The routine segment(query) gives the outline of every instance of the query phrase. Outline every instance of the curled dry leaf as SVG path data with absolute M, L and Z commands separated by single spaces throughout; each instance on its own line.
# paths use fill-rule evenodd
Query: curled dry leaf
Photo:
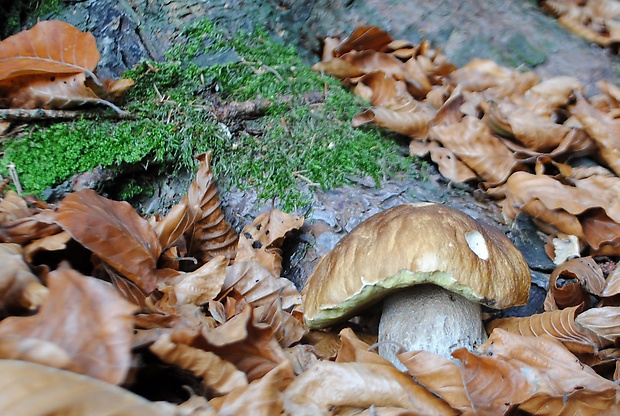
M 608 276 L 605 288 L 601 294 L 602 297 L 608 297 L 620 294 L 620 267 L 616 266 L 613 272 Z
M 59 233 L 61 229 L 55 222 L 56 215 L 54 211 L 49 210 L 45 210 L 30 216 L 6 221 L 1 223 L 0 234 L 0 241 L 10 243 L 27 244 L 35 240 Z
M 56 222 L 76 240 L 137 285 L 146 292 L 150 292 L 156 287 L 158 276 L 156 269 L 157 261 L 161 252 L 161 246 L 157 237 L 151 226 L 135 212 L 129 203 L 109 200 L 99 195 L 94 191 L 86 189 L 69 195 L 60 204 L 56 217 Z
M 84 33 L 69 24 L 55 20 L 40 22 L 31 29 L 19 33 L 0 42 L 0 107 L 62 109 L 71 108 L 86 104 L 105 104 L 119 113 L 124 112 L 107 100 L 119 100 L 125 91 L 134 84 L 131 80 L 108 81 L 102 82 L 96 76 L 94 71 L 100 56 L 93 36 L 89 33 Z
M 172 288 L 176 302 L 170 306 L 189 304 L 193 304 L 199 306 L 213 300 L 220 292 L 226 276 L 226 268 L 230 260 L 223 256 L 219 256 L 212 259 L 195 271 L 186 273 L 181 272 L 177 275 L 159 284 L 159 291 L 165 291 Z
M 123 112 L 118 107 L 96 95 L 93 91 L 85 85 L 86 78 L 84 72 L 74 74 L 42 75 L 34 75 L 6 80 L 0 83 L 0 98 L 0 106 L 7 108 L 18 108 L 33 109 L 37 108 L 50 109 L 70 109 L 85 105 L 103 104 L 112 108 L 116 111 Z
M 282 307 L 282 302 L 281 298 L 277 298 L 270 304 L 264 304 L 254 309 L 254 322 L 257 324 L 263 324 L 273 329 L 273 335 L 280 345 L 284 348 L 289 347 L 299 341 L 306 334 L 307 330 L 303 322 L 284 310 Z
M 547 394 L 553 397 L 560 397 L 581 389 L 596 392 L 619 391 L 619 387 L 614 383 L 601 377 L 590 368 L 584 365 L 558 341 L 546 335 L 536 337 L 524 336 L 511 333 L 498 328 L 493 331 L 488 340 L 480 349 L 481 353 L 490 355 L 496 358 L 507 362 L 518 370 L 535 388 L 535 393 L 542 394 Z
M 559 311 L 545 312 L 527 317 L 517 318 L 506 318 L 493 320 L 487 327 L 489 334 L 497 329 L 520 335 L 538 337 L 543 335 L 547 335 L 563 343 L 571 351 L 575 353 L 580 353 L 593 354 L 602 346 L 598 337 L 586 329 L 575 323 L 575 314 L 578 306 L 574 306 Z
M 254 260 L 269 271 L 274 276 L 280 276 L 282 265 L 281 249 L 284 239 L 289 232 L 295 229 L 299 229 L 303 225 L 304 217 L 302 216 L 291 215 L 277 209 L 273 209 L 256 217 L 252 223 L 244 227 L 240 236 L 237 249 L 237 256 L 234 260 L 240 262 Z
M 514 157 L 512 153 L 497 137 L 493 136 L 485 123 L 475 117 L 465 116 L 460 123 L 447 126 L 433 126 L 430 131 L 430 137 L 439 142 L 445 147 L 451 150 L 456 156 L 490 185 L 495 185 L 503 183 L 513 171 L 519 168 L 519 163 Z
M 343 40 L 340 43 L 333 51 L 333 56 L 337 57 L 353 50 L 361 51 L 364 50 L 373 50 L 379 52 L 383 52 L 392 41 L 392 37 L 388 33 L 377 27 L 373 26 L 362 26 L 356 28 L 352 33 Z
M 444 400 L 452 407 L 462 412 L 463 415 L 474 415 L 475 413 L 462 380 L 461 371 L 459 367 L 454 361 L 440 355 L 425 351 L 413 351 L 400 354 L 398 357 L 414 380 L 436 395 Z
M 55 234 L 40 238 L 25 246 L 23 255 L 26 262 L 33 263 L 33 259 L 36 254 L 43 251 L 58 251 L 66 249 L 68 244 L 71 240 L 69 233 L 62 231 Z
M 11 336 L 18 336 L 51 342 L 68 353 L 72 360 L 67 369 L 115 384 L 123 382 L 130 364 L 130 352 L 133 333 L 133 315 L 135 307 L 119 297 L 110 285 L 97 279 L 83 275 L 72 269 L 59 269 L 50 273 L 48 277 L 49 296 L 36 315 L 27 317 L 9 317 L 0 322 L 0 337 Z
M 590 302 L 590 294 L 600 296 L 605 286 L 605 280 L 601 269 L 591 257 L 583 257 L 569 260 L 556 267 L 551 275 L 549 284 L 550 290 L 548 294 L 560 309 L 573 306 L 579 306 L 587 308 Z
M 582 96 L 578 95 L 577 103 L 572 109 L 572 113 L 581 123 L 586 131 L 597 143 L 599 147 L 601 157 L 617 175 L 620 175 L 620 121 L 611 117 L 595 108 Z
M 533 386 L 520 372 L 518 368 L 513 367 L 509 362 L 493 357 L 475 355 L 464 348 L 460 348 L 452 353 L 452 356 L 461 362 L 461 378 L 475 415 L 502 415 L 527 398 L 532 394 Z
M 593 308 L 581 313 L 576 319 L 576 322 L 583 327 L 595 333 L 599 336 L 615 343 L 620 336 L 620 307 L 605 306 L 603 307 Z
M 519 208 L 538 220 L 568 235 L 575 235 L 586 242 L 595 250 L 604 249 L 615 251 L 620 247 L 620 212 L 617 208 L 619 203 L 620 189 L 620 179 L 611 177 L 601 181 L 600 177 L 571 181 L 572 185 L 566 185 L 551 177 L 544 175 L 535 175 L 525 172 L 515 172 L 507 181 L 505 190 L 506 199 L 502 204 L 504 214 L 510 218 L 514 218 Z
M 224 397 L 213 399 L 209 402 L 218 410 L 218 416 L 234 416 L 244 414 L 250 414 L 260 416 L 268 416 L 281 414 L 283 409 L 283 400 L 281 392 L 286 388 L 293 379 L 294 375 L 291 365 L 287 362 L 283 362 L 261 378 L 252 382 L 247 386 L 239 388 Z
M 301 305 L 301 296 L 299 292 L 291 281 L 285 278 L 276 277 L 268 270 L 255 261 L 237 261 L 226 269 L 227 276 L 222 287 L 222 291 L 227 291 L 232 288 L 242 295 L 246 301 L 256 307 L 263 305 L 270 305 L 277 300 L 281 303 L 283 309 L 287 310 L 296 305 Z
M 458 414 L 450 406 L 391 365 L 373 364 L 368 363 L 320 361 L 298 377 L 284 390 L 284 409 L 291 414 L 325 414 L 343 407 L 350 407 L 362 410 L 373 407 L 379 411 L 383 406 L 407 410 L 416 414 L 431 415 L 447 415 Z
M 355 116 L 352 120 L 351 126 L 358 127 L 365 124 L 372 123 L 382 127 L 407 136 L 423 139 L 427 137 L 432 115 L 422 109 L 422 106 L 415 105 L 413 102 L 402 107 L 398 108 L 375 107 Z
M 23 251 L 20 245 L 9 243 L 0 243 L 0 267 L 3 271 L 0 277 L 0 309 L 11 311 L 34 311 L 44 302 L 48 295 L 48 290 L 31 271 L 23 258 Z
M 0 413 L 13 416 L 76 415 L 123 416 L 133 416 L 139 414 L 146 414 L 154 416 L 175 416 L 174 406 L 161 403 L 153 403 L 120 387 L 78 374 L 28 362 L 9 360 L 0 360 Z
M 575 92 L 581 92 L 584 88 L 578 78 L 567 76 L 557 76 L 542 81 L 528 90 L 525 94 L 525 98 L 529 103 L 536 102 L 544 102 L 548 107 L 553 109 L 567 105 Z
M 424 156 L 429 153 L 432 161 L 436 163 L 441 174 L 446 178 L 452 181 L 460 183 L 468 182 L 472 180 L 478 179 L 478 175 L 473 171 L 454 154 L 451 150 L 441 146 L 435 141 L 424 142 L 416 140 L 411 140 L 409 147 L 410 154 L 420 156 Z
M 529 149 L 536 151 L 550 151 L 558 147 L 564 138 L 570 131 L 567 127 L 556 123 L 548 118 L 538 115 L 531 111 L 521 106 L 505 101 L 495 104 L 491 104 L 491 110 L 489 113 L 489 120 L 491 127 L 506 126 L 498 128 L 495 132 L 501 135 L 505 135 L 516 140 L 522 145 Z
M 4 224 L 11 221 L 32 216 L 36 211 L 29 208 L 25 200 L 19 196 L 13 190 L 8 190 L 5 195 L 0 201 L 0 224 Z
M 174 335 L 172 339 L 176 343 L 184 343 L 193 347 L 213 352 L 223 359 L 232 363 L 240 370 L 246 373 L 249 381 L 257 380 L 288 359 L 274 336 L 274 329 L 264 324 L 254 323 L 252 306 L 246 304 L 241 312 L 220 326 L 213 328 L 203 327 L 201 334 L 193 336 L 188 340 L 178 338 Z
M 408 101 L 414 100 L 406 91 L 406 86 L 404 82 L 396 80 L 392 77 L 388 77 L 383 71 L 379 70 L 366 74 L 360 78 L 354 89 L 355 94 L 369 101 L 374 106 L 389 106 L 403 100 Z
M 620 413 L 620 406 L 617 402 L 617 391 L 613 389 L 602 391 L 576 390 L 570 393 L 560 396 L 554 396 L 547 394 L 536 394 L 529 398 L 519 405 L 519 409 L 534 415 L 539 415 L 560 416 L 572 414 L 572 415 L 589 416 L 614 415 Z
M 159 357 L 164 362 L 175 365 L 191 372 L 198 377 L 202 377 L 202 385 L 212 393 L 218 396 L 228 394 L 236 388 L 244 386 L 248 384 L 246 375 L 240 371 L 231 363 L 223 360 L 215 354 L 211 352 L 198 349 L 187 345 L 174 343 L 168 334 L 163 334 L 149 347 L 150 351 Z
M 235 256 L 235 244 L 237 240 L 236 232 L 225 219 L 220 206 L 220 201 L 211 165 L 212 152 L 206 152 L 195 157 L 200 163 L 200 167 L 185 197 L 180 204 L 187 207 L 187 212 L 178 220 L 166 221 L 156 229 L 161 240 L 166 242 L 165 248 L 179 237 L 182 231 L 187 241 L 188 255 L 196 258 L 201 263 L 205 263 L 215 256 L 222 255 L 230 259 Z

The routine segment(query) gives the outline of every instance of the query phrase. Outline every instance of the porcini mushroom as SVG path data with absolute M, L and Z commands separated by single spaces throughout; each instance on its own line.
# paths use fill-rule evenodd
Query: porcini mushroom
M 399 344 L 405 351 L 426 350 L 449 357 L 452 351 L 461 347 L 471 348 L 487 340 L 482 321 L 480 304 L 499 309 L 528 303 L 531 278 L 528 265 L 520 252 L 501 231 L 477 221 L 459 210 L 435 203 L 411 203 L 397 206 L 376 214 L 357 226 L 320 260 L 302 292 L 305 322 L 310 329 L 322 328 L 347 319 L 380 300 L 385 300 L 379 326 L 379 353 L 401 368 L 392 344 Z

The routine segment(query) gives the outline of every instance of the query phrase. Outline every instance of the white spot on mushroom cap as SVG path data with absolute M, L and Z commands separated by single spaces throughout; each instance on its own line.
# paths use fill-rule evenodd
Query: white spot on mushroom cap
M 477 231 L 473 231 L 464 234 L 469 247 L 477 256 L 483 260 L 487 260 L 489 257 L 489 253 L 486 241 L 481 233 Z

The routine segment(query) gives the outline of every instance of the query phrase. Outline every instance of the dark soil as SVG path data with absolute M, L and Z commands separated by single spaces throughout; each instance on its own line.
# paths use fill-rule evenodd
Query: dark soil
M 212 1 L 188 0 L 156 1 L 136 0 L 89 0 L 68 5 L 59 18 L 94 33 L 102 53 L 99 72 L 104 78 L 118 76 L 143 58 L 160 60 L 173 42 L 180 28 L 200 18 L 209 17 L 234 34 L 237 30 L 250 30 L 253 25 L 262 25 L 286 42 L 295 44 L 310 64 L 317 61 L 322 37 L 347 33 L 357 26 L 372 24 L 384 28 L 395 37 L 417 42 L 425 38 L 442 49 L 455 64 L 462 65 L 475 57 L 490 58 L 504 65 L 533 70 L 544 78 L 560 75 L 576 76 L 585 84 L 589 94 L 596 92 L 595 83 L 603 78 L 620 85 L 620 65 L 617 56 L 569 33 L 541 10 L 534 1 L 424 0 L 361 1 L 291 0 L 216 0 Z M 543 252 L 543 240 L 527 218 L 521 218 L 509 227 L 504 223 L 497 205 L 471 187 L 451 188 L 432 167 L 423 180 L 391 178 L 377 188 L 372 181 L 357 178 L 352 184 L 339 189 L 316 193 L 306 224 L 289 248 L 284 273 L 301 287 L 321 255 L 329 251 L 344 234 L 370 215 L 397 204 L 412 201 L 436 201 L 460 208 L 475 218 L 503 228 L 524 252 L 533 271 L 532 301 L 529 306 L 507 314 L 529 315 L 540 310 L 546 287 L 547 277 L 554 266 Z M 252 192 L 234 190 L 221 196 L 233 224 L 242 225 L 268 207 L 268 202 L 260 203 Z M 161 199 L 172 199 L 185 193 L 185 187 L 176 188 L 173 183 L 159 185 Z

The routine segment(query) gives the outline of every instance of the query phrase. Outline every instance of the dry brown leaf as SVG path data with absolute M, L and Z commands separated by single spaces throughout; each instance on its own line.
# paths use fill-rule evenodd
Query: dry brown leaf
M 605 288 L 601 294 L 602 297 L 608 297 L 620 294 L 620 267 L 616 266 L 613 272 L 608 276 Z
M 318 72 L 331 75 L 343 80 L 363 75 L 365 72 L 356 66 L 341 58 L 334 58 L 326 61 L 321 61 L 313 65 L 311 69 Z
M 173 364 L 181 368 L 189 371 L 198 377 L 202 377 L 202 385 L 214 394 L 218 396 L 227 394 L 237 388 L 248 385 L 247 378 L 245 374 L 237 369 L 232 363 L 224 361 L 212 352 L 200 350 L 187 345 L 174 343 L 168 334 L 163 334 L 148 349 L 166 363 Z
M 426 71 L 422 62 L 423 57 L 409 59 L 405 63 L 405 79 L 407 83 L 408 90 L 411 95 L 417 99 L 424 99 L 433 87 L 431 80 L 429 77 L 430 73 Z
M 451 150 L 440 146 L 436 141 L 429 141 L 411 140 L 409 146 L 409 154 L 421 157 L 426 156 L 429 152 L 432 161 L 436 163 L 441 174 L 446 178 L 454 182 L 461 183 L 467 182 L 473 180 L 478 179 L 478 175 L 462 162 L 456 156 Z
M 206 152 L 195 157 L 200 161 L 200 167 L 188 191 L 187 195 L 179 205 L 187 206 L 187 211 L 181 219 L 164 220 L 164 224 L 158 225 L 157 232 L 163 244 L 164 240 L 167 246 L 175 241 L 182 233 L 186 235 L 188 255 L 196 258 L 201 263 L 205 263 L 215 256 L 222 255 L 230 259 L 235 256 L 235 244 L 237 240 L 236 232 L 225 219 L 220 206 L 220 201 L 211 165 L 212 152 Z
M 291 215 L 276 209 L 272 209 L 257 216 L 252 223 L 244 227 L 239 238 L 235 262 L 255 261 L 266 269 L 274 276 L 280 276 L 282 268 L 282 262 L 281 249 L 284 239 L 289 232 L 302 226 L 304 221 L 303 216 Z
M 387 365 L 387 366 L 392 365 L 390 361 L 379 355 L 376 351 L 370 351 L 367 343 L 359 339 L 353 331 L 349 328 L 344 328 L 339 335 L 341 342 L 335 361 L 338 362 L 354 362 L 370 364 Z
M 570 393 L 560 396 L 553 396 L 546 394 L 536 394 L 521 404 L 519 409 L 534 415 L 557 416 L 571 415 L 588 416 L 594 416 L 615 415 L 620 412 L 620 406 L 616 402 L 617 391 L 613 389 L 602 391 L 576 390 Z
M 498 328 L 493 331 L 488 340 L 480 349 L 481 353 L 486 354 L 507 362 L 521 373 L 535 389 L 537 394 L 547 394 L 554 397 L 560 397 L 581 389 L 604 393 L 610 390 L 618 391 L 619 387 L 614 383 L 601 377 L 590 368 L 584 365 L 558 341 L 546 335 L 535 337 L 513 334 Z
M 462 161 L 490 185 L 495 185 L 503 183 L 513 171 L 519 168 L 519 163 L 514 157 L 512 153 L 501 141 L 491 134 L 490 130 L 484 122 L 471 116 L 466 116 L 457 124 L 446 126 L 433 126 L 430 131 L 430 137 L 439 142 L 445 147 L 449 149 Z
M 215 298 L 220 292 L 226 276 L 226 269 L 230 261 L 225 256 L 219 256 L 213 258 L 195 271 L 186 273 L 182 272 L 175 276 L 160 283 L 158 289 L 163 292 L 172 289 L 175 301 L 169 306 L 180 306 L 186 304 L 192 304 L 200 306 Z
M 369 123 L 377 124 L 376 125 L 407 136 L 423 139 L 427 137 L 432 115 L 429 111 L 425 111 L 422 107 L 412 103 L 399 108 L 374 107 L 355 116 L 352 120 L 351 125 L 357 127 Z
M 516 172 L 510 176 L 506 184 L 506 199 L 502 204 L 504 214 L 510 218 L 514 218 L 519 208 L 538 220 L 550 225 L 567 235 L 575 235 L 589 244 L 593 249 L 597 250 L 607 247 L 613 249 L 620 246 L 620 198 L 620 179 L 616 177 L 603 178 L 599 176 L 571 181 L 574 186 L 566 185 L 548 175 L 535 175 L 525 172 Z
M 560 310 L 572 306 L 584 308 L 588 307 L 590 303 L 590 294 L 600 296 L 605 286 L 605 280 L 601 269 L 591 257 L 583 257 L 569 260 L 556 267 L 550 276 L 549 287 L 549 295 Z
M 60 227 L 55 222 L 56 212 L 49 210 L 45 210 L 31 216 L 14 219 L 10 219 L 1 223 L 0 234 L 0 242 L 15 243 L 25 245 L 35 240 L 58 233 L 62 231 Z
M 404 81 L 398 81 L 391 77 L 386 76 L 384 72 L 379 70 L 366 74 L 359 79 L 353 91 L 357 95 L 370 102 L 374 106 L 388 106 L 393 105 L 398 102 L 407 101 L 413 101 L 413 98 L 407 93 Z
M 40 339 L 32 338 L 24 338 L 18 335 L 8 335 L 4 336 L 0 336 L 0 357 L 4 360 L 16 360 L 27 361 L 56 368 L 63 369 L 70 367 L 72 359 L 68 352 L 54 343 Z
M 133 315 L 135 307 L 119 297 L 110 285 L 97 279 L 82 275 L 72 269 L 59 269 L 48 274 L 49 296 L 36 315 L 28 317 L 9 317 L 0 322 L 0 337 L 18 335 L 25 338 L 33 338 L 54 343 L 70 355 L 71 363 L 67 368 L 73 371 L 91 376 L 115 384 L 123 381 L 130 365 L 130 351 L 133 333 Z
M 575 92 L 582 92 L 583 86 L 577 77 L 563 76 L 557 76 L 542 81 L 528 90 L 524 95 L 529 104 L 528 108 L 532 109 L 532 102 L 544 102 L 548 107 L 553 109 L 564 106 L 568 103 Z
M 294 376 L 291 366 L 288 362 L 283 362 L 257 381 L 256 379 L 246 387 L 240 388 L 221 398 L 212 399 L 209 403 L 218 409 L 218 416 L 235 416 L 245 414 L 249 415 L 266 416 L 278 415 L 282 413 L 283 407 L 283 400 L 281 392 L 287 387 L 292 380 Z
M 140 414 L 147 414 L 153 416 L 172 416 L 177 414 L 172 404 L 153 403 L 120 387 L 78 374 L 28 362 L 9 360 L 0 360 L 0 413 L 13 416 L 34 416 L 57 415 L 75 416 L 82 415 L 113 416 L 134 416 Z
M 537 83 L 526 83 L 521 86 L 518 80 L 523 79 L 525 74 L 520 73 L 516 70 L 501 66 L 491 60 L 477 58 L 462 67 L 457 69 L 449 75 L 447 81 L 461 87 L 463 91 L 484 91 L 493 88 L 497 90 L 489 98 L 500 98 L 512 95 L 516 92 L 520 91 L 525 92 Z M 500 92 L 499 87 L 505 87 L 505 91 Z M 523 89 L 526 84 L 527 89 Z
M 32 29 L 23 31 L 0 42 L 0 81 L 20 76 L 45 73 L 50 74 L 72 74 L 84 72 L 91 76 L 100 58 L 94 36 L 88 32 L 84 33 L 67 23 L 56 20 L 40 21 Z
M 240 370 L 246 373 L 249 381 L 257 380 L 288 359 L 274 336 L 274 329 L 264 324 L 256 324 L 253 319 L 253 311 L 251 305 L 246 305 L 241 312 L 217 328 L 203 328 L 201 334 L 193 337 L 187 342 L 182 341 L 173 335 L 173 342 L 178 343 L 185 343 L 191 346 L 215 353 L 223 359 L 232 363 Z
M 71 240 L 69 233 L 63 231 L 56 234 L 48 236 L 35 240 L 24 247 L 24 251 L 23 255 L 26 262 L 32 263 L 35 255 L 42 251 L 58 251 L 66 249 L 68 244 Z
M 25 200 L 12 190 L 8 190 L 5 195 L 0 201 L 0 223 L 2 224 L 19 219 L 30 217 L 36 213 L 36 211 L 29 208 Z
M 360 410 L 371 408 L 393 407 L 424 415 L 446 415 L 457 414 L 456 410 L 452 409 L 444 402 L 416 383 L 411 378 L 390 365 L 373 364 L 353 362 L 337 363 L 329 361 L 320 361 L 298 377 L 284 390 L 285 410 L 291 414 L 325 414 L 341 407 L 354 407 Z
M 620 336 L 620 307 L 605 306 L 603 307 L 593 308 L 583 312 L 576 317 L 576 322 L 583 327 L 612 342 L 615 342 Z
M 15 312 L 34 311 L 44 302 L 48 295 L 48 290 L 31 271 L 23 258 L 23 252 L 22 247 L 16 244 L 8 243 L 0 243 L 0 267 L 2 270 L 0 277 L 0 309 L 11 312 Z
M 548 152 L 558 147 L 570 130 L 568 127 L 556 123 L 548 118 L 538 115 L 531 111 L 523 107 L 504 100 L 498 103 L 492 103 L 489 115 L 489 121 L 491 128 L 500 125 L 507 125 L 507 127 L 498 129 L 496 132 L 501 135 L 506 135 L 515 139 L 521 144 L 527 148 L 535 151 Z
M 299 292 L 291 281 L 285 278 L 276 277 L 268 270 L 255 261 L 236 261 L 226 269 L 227 277 L 222 287 L 222 291 L 227 291 L 232 288 L 242 295 L 247 302 L 257 307 L 263 305 L 270 305 L 279 298 L 283 309 L 287 310 L 296 305 L 301 305 L 301 296 Z
M 353 68 L 357 68 L 364 74 L 380 70 L 384 72 L 388 76 L 398 79 L 406 79 L 406 70 L 403 62 L 394 56 L 370 50 L 365 50 L 363 51 L 352 51 L 342 55 L 337 59 L 341 59 L 350 64 Z
M 339 44 L 334 50 L 333 56 L 338 57 L 353 50 L 361 51 L 366 50 L 373 50 L 379 52 L 384 51 L 388 45 L 392 42 L 392 38 L 388 33 L 377 27 L 373 26 L 359 26 Z
M 586 131 L 597 143 L 600 149 L 600 154 L 602 158 L 617 175 L 620 175 L 620 121 L 611 117 L 595 108 L 582 96 L 578 95 L 577 103 L 571 109 L 572 113 L 581 123 Z
M 37 108 L 50 109 L 70 109 L 85 105 L 91 105 L 100 104 L 108 106 L 121 114 L 123 112 L 113 104 L 101 98 L 85 85 L 86 78 L 84 72 L 76 74 L 38 75 L 27 75 L 22 77 L 14 78 L 0 82 L 0 106 L 7 108 L 18 108 L 33 109 Z
M 473 410 L 476 415 L 502 415 L 530 396 L 533 391 L 533 383 L 520 373 L 518 368 L 514 368 L 511 364 L 497 358 L 475 355 L 464 348 L 460 348 L 452 353 L 452 356 L 462 362 L 460 366 L 462 381 Z
M 539 337 L 537 336 L 547 335 L 565 344 L 568 349 L 575 353 L 587 353 L 592 354 L 596 352 L 601 345 L 599 340 L 594 334 L 583 328 L 575 323 L 575 314 L 578 306 L 574 306 L 558 311 L 545 312 L 527 317 L 497 319 L 490 322 L 486 328 L 489 333 L 497 329 L 520 335 Z
M 547 156 L 556 160 L 564 160 L 568 157 L 576 157 L 594 154 L 598 148 L 594 141 L 588 136 L 582 128 L 571 128 L 568 133 L 562 140 L 555 149 L 548 153 L 535 151 L 527 148 L 511 140 L 501 138 L 503 143 L 511 150 L 515 153 L 515 157 L 525 163 L 534 163 L 540 158 Z
M 282 307 L 282 302 L 281 298 L 276 298 L 273 303 L 260 305 L 254 309 L 254 322 L 257 324 L 264 324 L 273 329 L 273 335 L 280 345 L 284 348 L 288 347 L 301 340 L 307 331 L 303 321 L 296 318 L 289 313 L 284 311 Z
M 69 195 L 60 204 L 55 221 L 76 240 L 86 247 L 124 276 L 130 279 L 145 291 L 150 292 L 156 287 L 158 276 L 156 269 L 157 261 L 161 252 L 161 246 L 157 237 L 151 226 L 137 214 L 133 208 L 128 203 L 109 200 L 98 195 L 95 191 L 86 189 Z
M 462 380 L 460 368 L 454 361 L 440 355 L 424 351 L 414 351 L 401 354 L 397 356 L 407 369 L 408 373 L 419 383 L 433 393 L 444 400 L 452 407 L 462 412 L 463 415 L 474 415 L 475 413 Z

